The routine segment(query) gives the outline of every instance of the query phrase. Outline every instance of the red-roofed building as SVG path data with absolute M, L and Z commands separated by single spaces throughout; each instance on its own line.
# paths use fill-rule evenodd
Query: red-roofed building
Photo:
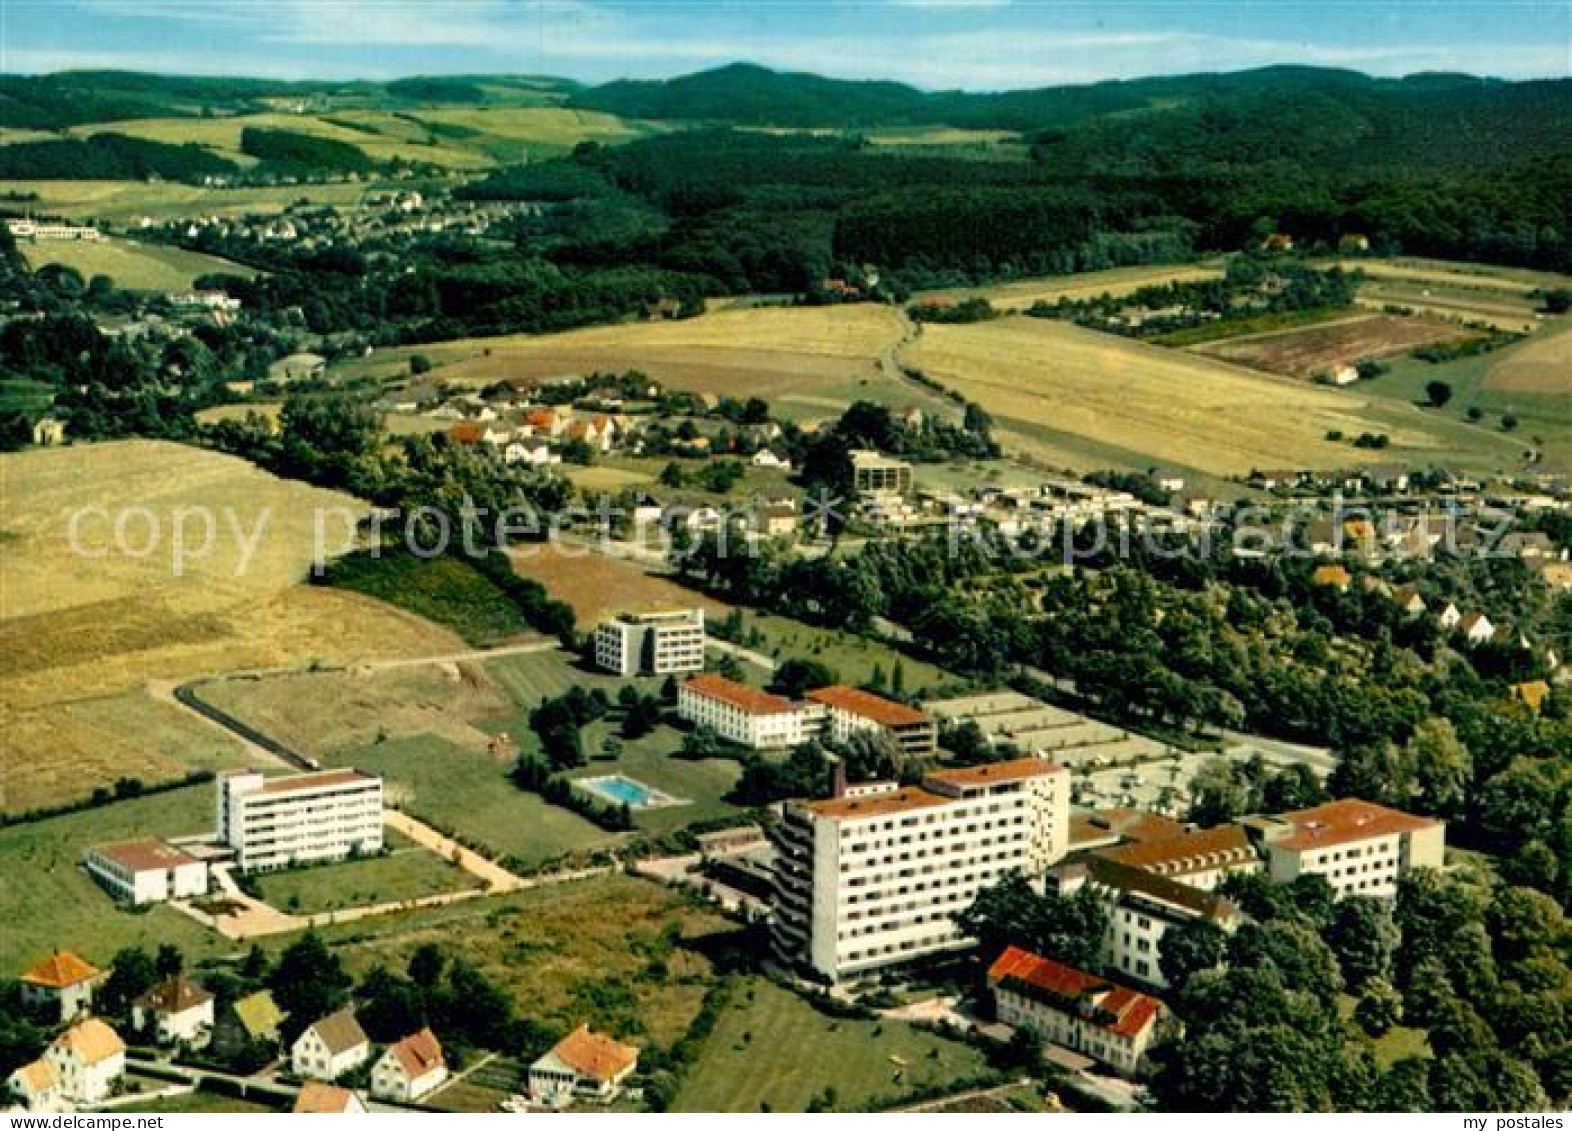
M 988 976 L 999 1021 L 1101 1062 L 1131 1079 L 1145 1074 L 1146 1053 L 1158 1033 L 1166 1009 L 1159 999 L 1012 946 L 991 966 Z
M 624 1080 L 637 1068 L 639 1050 L 581 1025 L 530 1066 L 529 1073 L 530 1095 L 536 1102 L 562 1108 L 578 1097 L 606 1103 L 618 1096 Z
M 826 708 L 828 734 L 834 741 L 843 742 L 856 732 L 881 732 L 887 734 L 905 754 L 922 757 L 933 754 L 937 746 L 937 727 L 935 721 L 921 711 L 862 690 L 843 685 L 832 685 L 807 692 L 806 699 Z
M 701 674 L 685 682 L 679 690 L 678 711 L 680 717 L 699 726 L 707 726 L 723 739 L 754 749 L 783 749 L 799 745 L 816 735 L 823 722 L 823 708 L 817 705 L 797 704 L 789 700 L 713 674 Z
M 85 861 L 86 870 L 115 898 L 135 906 L 174 899 L 197 897 L 207 893 L 209 880 L 207 863 L 157 838 L 149 837 L 96 846 L 89 851 Z
M 1117 862 L 1164 876 L 1203 890 L 1213 890 L 1226 875 L 1238 872 L 1251 873 L 1261 870 L 1261 860 L 1245 829 L 1238 825 L 1229 824 L 1180 834 L 1173 837 L 1102 850 L 1099 855 Z
M 419 1100 L 441 1086 L 448 1079 L 448 1070 L 441 1044 L 429 1028 L 425 1028 L 389 1046 L 373 1067 L 370 1086 L 373 1097 L 403 1103 L 411 1103 Z
M 20 977 L 22 999 L 26 1004 L 55 1012 L 59 1020 L 68 1021 L 91 1010 L 94 989 L 103 976 L 101 971 L 72 952 L 56 950 L 48 957 L 23 972 Z
M 1445 854 L 1445 822 L 1436 819 L 1417 816 L 1352 797 L 1276 816 L 1248 818 L 1243 824 L 1260 840 L 1267 857 L 1269 874 L 1274 881 L 1286 883 L 1301 875 L 1322 875 L 1339 897 L 1350 894 L 1395 897 L 1398 880 L 1414 867 L 1442 868 Z

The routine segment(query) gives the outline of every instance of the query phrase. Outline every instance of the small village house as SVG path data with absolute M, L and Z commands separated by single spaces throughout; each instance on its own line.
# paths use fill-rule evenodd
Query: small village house
M 1539 713 L 1545 700 L 1551 693 L 1551 688 L 1548 682 L 1541 679 L 1513 684 L 1510 689 L 1510 694 L 1513 701 L 1521 703 L 1534 713 Z
M 38 1113 L 62 1112 L 69 1109 L 69 1103 L 64 1095 L 58 1073 L 49 1061 L 41 1058 L 23 1065 L 12 1072 L 7 1081 L 8 1093 L 16 1103 L 29 1112 Z
M 535 1102 L 555 1107 L 563 1107 L 576 1098 L 584 1098 L 599 1102 L 609 1102 L 619 1094 L 624 1081 L 637 1068 L 638 1050 L 581 1025 L 530 1066 L 529 1085 L 531 1097 Z
M 25 971 L 20 978 L 22 998 L 25 1004 L 39 1008 L 63 1021 L 69 1021 L 91 1010 L 94 989 L 104 974 L 98 969 L 70 951 L 56 951 L 52 955 Z
M 1457 630 L 1468 644 L 1482 644 L 1490 642 L 1495 636 L 1496 628 L 1484 613 L 1475 611 L 1463 615 L 1457 625 Z
M 57 1075 L 63 1097 L 78 1105 L 96 1103 L 108 1097 L 124 1074 L 126 1046 L 114 1029 L 99 1018 L 91 1017 L 79 1022 L 56 1038 L 43 1055 Z
M 208 1043 L 214 1023 L 214 996 L 200 985 L 182 976 L 176 976 L 157 985 L 133 1003 L 132 1020 L 136 1031 L 149 1034 L 161 1045 L 183 1044 L 193 1047 L 203 1047 Z
M 291 1109 L 293 1114 L 367 1114 L 366 1105 L 355 1091 L 316 1080 L 307 1080 L 302 1086 Z
M 216 1054 L 227 1059 L 232 1059 L 259 1045 L 269 1047 L 276 1046 L 280 1040 L 280 1028 L 286 1018 L 269 991 L 263 990 L 223 1004 L 218 1008 L 214 1022 L 211 1046 Z
M 371 1092 L 373 1097 L 404 1103 L 415 1102 L 441 1086 L 448 1079 L 448 1070 L 441 1044 L 429 1028 L 423 1028 L 418 1032 L 405 1037 L 388 1047 L 372 1069 Z
M 315 1022 L 301 1033 L 291 1048 L 291 1063 L 294 1074 L 298 1077 L 332 1081 L 362 1065 L 369 1059 L 371 1051 L 369 1039 L 360 1025 L 352 1008 L 346 1007 Z

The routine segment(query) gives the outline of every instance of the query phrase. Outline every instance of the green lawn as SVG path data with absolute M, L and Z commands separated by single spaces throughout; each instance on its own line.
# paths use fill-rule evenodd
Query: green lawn
M 257 884 L 263 898 L 281 910 L 305 915 L 370 904 L 418 898 L 452 891 L 469 890 L 479 885 L 465 870 L 421 847 L 401 847 L 387 855 L 285 871 L 258 877 Z
M 137 944 L 153 950 L 161 942 L 175 942 L 194 958 L 229 952 L 229 944 L 178 912 L 164 905 L 133 912 L 118 907 L 80 866 L 86 850 L 94 844 L 149 835 L 187 835 L 208 830 L 212 824 L 212 787 L 202 784 L 54 818 L 0 829 L 0 923 L 0 971 L 9 976 L 57 948 L 72 949 L 97 965 L 106 965 L 118 948 Z
M 782 617 L 747 611 L 743 617 L 742 644 L 778 661 L 793 658 L 811 659 L 826 664 L 835 671 L 842 682 L 858 685 L 872 681 L 876 669 L 881 669 L 888 686 L 897 665 L 902 669 L 902 684 L 907 694 L 960 685 L 961 679 L 933 665 L 904 655 L 886 644 L 843 630 L 821 629 Z M 768 677 L 744 666 L 751 682 L 761 682 Z M 749 642 L 755 628 L 763 637 L 763 643 Z
M 659 680 L 624 680 L 616 676 L 597 672 L 573 663 L 569 655 L 561 652 L 550 652 L 507 656 L 486 661 L 483 665 L 487 673 L 500 684 L 519 707 L 526 711 L 538 705 L 543 699 L 559 696 L 575 685 L 589 689 L 600 687 L 612 696 L 624 683 L 635 682 L 649 690 L 659 687 Z
M 98 242 L 63 241 L 23 242 L 17 247 L 34 271 L 48 264 L 60 264 L 78 270 L 86 281 L 99 274 L 109 276 L 118 288 L 127 290 L 182 291 L 189 289 L 197 277 L 210 274 L 255 275 L 253 270 L 235 262 L 171 246 L 130 241 L 116 238 Z
M 487 577 L 468 564 L 452 556 L 423 559 L 410 554 L 392 553 L 374 557 L 369 554 L 350 555 L 336 562 L 326 576 L 332 585 L 365 594 L 453 629 L 468 642 L 480 647 L 530 633 L 532 628 L 512 600 Z
M 777 1112 L 806 1110 L 814 1098 L 833 1088 L 836 1111 L 890 1106 L 919 1088 L 980 1077 L 988 1071 L 983 1055 L 973 1047 L 891 1020 L 840 1020 L 821 1013 L 799 996 L 763 979 L 748 979 L 738 985 L 696 1063 L 690 1068 L 673 1110 L 683 1111 L 759 1111 L 765 1106 Z
M 286 1109 L 203 1090 L 198 1090 L 186 1094 L 116 1106 L 113 1110 L 120 1113 L 198 1114 L 251 1114 L 276 1113 Z
M 1470 407 L 1478 407 L 1484 414 L 1478 426 L 1498 435 L 1501 415 L 1510 413 L 1520 421 L 1513 435 L 1528 447 L 1533 436 L 1542 438 L 1550 458 L 1563 464 L 1572 464 L 1572 381 L 1566 394 L 1504 392 L 1483 387 L 1491 368 L 1538 339 L 1539 334 L 1520 343 L 1493 352 L 1434 365 L 1411 357 L 1393 359 L 1388 373 L 1355 386 L 1358 391 L 1412 403 L 1426 400 L 1426 385 L 1435 379 L 1449 384 L 1454 392 L 1446 408 L 1432 411 L 1468 426 L 1466 413 Z M 1540 335 L 1551 332 L 1548 326 Z
M 633 741 L 616 738 L 621 750 L 614 758 L 602 754 L 602 740 L 617 733 L 615 723 L 602 721 L 585 729 L 584 736 L 589 765 L 570 774 L 574 779 L 620 773 L 690 803 L 682 805 L 634 812 L 639 829 L 662 833 L 702 820 L 736 814 L 741 811 L 721 800 L 741 774 L 739 763 L 726 759 L 690 761 L 673 757 L 683 738 L 675 729 L 663 725 L 651 734 Z
M 495 759 L 485 751 L 461 746 L 432 735 L 399 738 L 342 753 L 329 760 L 334 764 L 349 765 L 386 777 L 389 793 L 405 810 L 447 831 L 455 831 L 496 853 L 515 857 L 525 865 L 536 865 L 570 853 L 579 853 L 610 846 L 618 839 L 568 810 L 547 804 L 536 795 L 518 789 L 505 777 L 511 761 Z
M 1350 1033 L 1370 1047 L 1379 1066 L 1384 1069 L 1400 1060 L 1415 1057 L 1427 1057 L 1431 1054 L 1427 1030 L 1400 1025 L 1395 1026 L 1379 1038 L 1373 1040 L 1365 1035 L 1352 1018 L 1357 999 L 1345 993 L 1338 995 L 1337 1005 L 1339 1014 L 1344 1020 Z

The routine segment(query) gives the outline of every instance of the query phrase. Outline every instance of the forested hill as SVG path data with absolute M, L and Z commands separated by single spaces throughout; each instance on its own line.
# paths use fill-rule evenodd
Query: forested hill
M 1169 76 L 993 93 L 925 92 L 899 83 L 837 80 L 811 74 L 778 72 L 752 64 L 740 63 L 666 80 L 614 82 L 581 91 L 570 99 L 572 105 L 631 117 L 758 126 L 856 128 L 878 125 L 937 125 L 1029 131 L 1063 128 L 1114 114 L 1127 123 L 1167 112 L 1195 114 L 1209 109 L 1290 102 L 1299 99 L 1335 106 L 1343 115 L 1354 115 L 1370 133 L 1419 114 L 1431 116 L 1437 125 L 1451 118 L 1467 131 L 1476 121 L 1553 133 L 1551 121 L 1516 121 L 1513 112 L 1560 113 L 1562 126 L 1572 97 L 1572 81 L 1510 83 L 1460 74 L 1420 74 L 1398 79 L 1375 78 L 1353 71 L 1308 67 L 1278 66 L 1231 73 Z

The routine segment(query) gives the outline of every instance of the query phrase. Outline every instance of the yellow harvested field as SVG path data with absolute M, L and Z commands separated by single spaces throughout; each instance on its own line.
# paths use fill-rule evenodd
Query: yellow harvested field
M 985 297 L 997 308 L 1009 310 L 1024 309 L 1039 301 L 1053 303 L 1062 298 L 1080 300 L 1096 298 L 1105 294 L 1117 297 L 1129 294 L 1144 287 L 1221 278 L 1224 272 L 1220 266 L 1198 265 L 1144 266 L 1108 269 L 1071 275 L 1026 279 L 990 286 L 949 289 L 923 293 L 954 298 Z
M 1572 398 L 1572 320 L 1562 318 L 1553 329 L 1547 328 L 1541 335 L 1520 346 L 1499 362 L 1491 367 L 1482 385 L 1485 389 L 1496 392 L 1549 394 Z
M 425 354 L 440 367 L 433 374 L 445 380 L 483 385 L 503 379 L 540 379 L 636 368 L 676 387 L 715 394 L 780 397 L 850 380 L 878 378 L 880 361 L 900 342 L 906 326 L 899 312 L 884 306 L 860 304 L 826 307 L 729 309 L 686 320 L 631 323 L 535 336 L 521 335 L 410 347 L 409 352 Z
M 541 583 L 552 596 L 571 605 L 580 624 L 594 624 L 619 611 L 666 607 L 703 607 L 708 617 L 722 617 L 730 611 L 730 607 L 662 576 L 649 574 L 636 563 L 611 558 L 570 544 L 550 543 L 516 547 L 513 554 L 515 573 Z
M 171 443 L 129 441 L 41 450 L 0 457 L 0 531 L 5 553 L 4 586 L 0 593 L 0 725 L 7 737 L 0 809 L 23 810 L 78 797 L 125 774 L 152 780 L 177 776 L 195 765 L 210 765 L 230 747 L 216 730 L 169 715 L 172 708 L 152 697 L 148 686 L 239 669 L 427 654 L 463 648 L 448 631 L 359 595 L 302 584 L 313 559 L 315 517 L 322 514 L 326 548 L 337 551 L 346 525 L 367 508 L 347 496 L 277 479 L 238 459 Z M 174 529 L 184 529 L 185 557 L 176 573 Z M 214 522 L 214 537 L 207 543 L 205 514 Z
M 119 289 L 176 292 L 189 290 L 198 276 L 213 274 L 251 276 L 257 274 L 253 269 L 226 259 L 178 248 L 114 238 L 103 241 L 49 241 L 20 243 L 17 248 L 35 271 L 47 264 L 60 264 L 76 269 L 87 281 L 98 275 L 109 276 Z
M 1324 438 L 1333 429 L 1352 437 L 1367 429 L 1388 433 L 1394 447 L 1382 456 L 1388 460 L 1446 448 L 1442 438 L 1429 434 L 1424 417 L 1383 406 L 1379 421 L 1371 419 L 1371 407 L 1358 395 L 1265 376 L 1241 368 L 1052 321 L 1018 317 L 967 326 L 930 325 L 902 359 L 948 387 L 983 405 L 1019 451 L 1062 461 L 1082 450 L 1083 458 L 1107 466 L 1108 451 L 1219 475 L 1237 475 L 1256 467 L 1335 467 L 1360 462 L 1346 444 Z

